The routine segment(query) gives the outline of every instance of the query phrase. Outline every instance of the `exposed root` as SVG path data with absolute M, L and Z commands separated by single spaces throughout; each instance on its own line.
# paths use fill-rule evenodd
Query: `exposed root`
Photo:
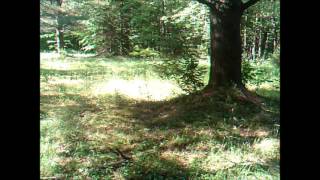
M 126 155 L 118 149 L 113 149 L 115 150 L 111 150 L 122 157 L 122 159 L 127 160 L 132 160 L 132 157 L 130 157 Z
M 231 96 L 236 99 L 243 102 L 249 102 L 256 105 L 264 110 L 266 110 L 264 106 L 263 102 L 259 95 L 246 89 L 244 85 L 239 85 L 234 88 L 232 87 L 226 88 L 228 87 L 214 88 L 209 88 L 207 87 L 202 90 L 201 93 L 203 97 L 211 97 L 216 95 L 223 96 L 227 97 L 228 95 Z
M 248 90 L 243 86 L 239 88 L 241 94 L 244 99 L 245 100 L 251 102 L 256 105 L 258 106 L 262 106 L 262 101 L 255 93 L 251 92 Z

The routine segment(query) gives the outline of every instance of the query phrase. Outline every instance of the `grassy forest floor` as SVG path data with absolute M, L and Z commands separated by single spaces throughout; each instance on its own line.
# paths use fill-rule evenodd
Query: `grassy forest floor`
M 56 177 L 60 179 L 215 179 L 279 179 L 279 163 L 280 159 L 279 146 L 279 90 L 271 83 L 265 83 L 258 87 L 249 87 L 262 96 L 266 106 L 264 110 L 229 98 L 223 99 L 216 97 L 203 97 L 199 95 L 188 96 L 183 94 L 179 87 L 172 81 L 159 78 L 153 70 L 152 61 L 133 60 L 129 58 L 118 57 L 106 58 L 80 57 L 68 57 L 62 58 L 49 53 L 41 53 L 41 112 L 40 116 L 41 130 L 41 177 Z

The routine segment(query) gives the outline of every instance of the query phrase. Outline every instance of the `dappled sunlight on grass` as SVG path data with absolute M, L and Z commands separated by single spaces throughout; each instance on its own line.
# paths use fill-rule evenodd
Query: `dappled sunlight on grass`
M 52 79 L 48 81 L 48 84 L 57 85 L 62 85 L 62 84 L 66 86 L 76 86 L 83 85 L 84 81 L 85 80 L 75 80 L 67 79 L 55 78 L 57 79 Z
M 274 88 L 272 84 L 270 83 L 262 83 L 259 87 L 259 88 L 269 90 L 274 90 Z
M 69 63 L 66 61 L 62 62 L 64 61 L 49 61 L 49 63 L 48 61 L 44 67 L 45 68 L 60 70 L 72 70 L 71 65 L 71 63 Z
M 193 152 L 187 151 L 186 151 L 168 150 L 162 152 L 160 157 L 161 157 L 168 160 L 173 160 L 177 161 L 180 165 L 186 168 L 192 168 L 192 166 L 193 162 L 206 157 L 207 155 L 207 153 L 202 151 L 191 151 Z
M 59 53 L 53 52 L 41 52 L 40 54 L 40 58 L 43 59 L 57 59 L 61 58 L 61 55 Z M 95 56 L 95 54 L 85 53 L 87 54 L 83 53 L 73 53 L 72 56 L 78 58 L 86 58 Z
M 278 126 L 273 125 L 278 122 L 277 98 L 274 98 L 278 90 L 257 88 L 262 93 L 273 99 L 268 108 L 272 110 L 267 112 L 229 100 L 219 100 L 198 95 L 190 96 L 183 95 L 180 88 L 172 81 L 162 79 L 154 75 L 151 68 L 143 62 L 120 59 L 121 63 L 113 60 L 81 59 L 74 59 L 64 62 L 60 60 L 42 61 L 41 68 L 41 156 L 41 176 L 60 176 L 64 179 L 164 179 L 168 178 L 175 179 L 232 179 L 251 176 L 257 179 L 278 179 L 279 168 L 277 164 L 279 160 Z
M 57 53 L 50 52 L 46 53 L 42 52 L 44 53 L 40 53 L 40 57 L 42 60 L 45 59 L 57 59 L 61 56 Z

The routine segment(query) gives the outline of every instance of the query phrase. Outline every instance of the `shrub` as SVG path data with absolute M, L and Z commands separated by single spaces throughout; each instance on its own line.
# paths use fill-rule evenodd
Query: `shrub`
M 268 59 L 263 61 L 263 60 L 259 62 L 255 61 L 251 61 L 245 60 L 242 63 L 242 75 L 243 83 L 247 84 L 248 83 L 253 84 L 258 86 L 262 84 L 267 82 L 271 83 L 276 87 L 280 86 L 279 85 L 280 77 L 280 73 L 279 66 L 272 59 Z
M 137 46 L 135 46 L 133 52 L 129 53 L 130 56 L 141 58 L 158 57 L 159 55 L 160 54 L 156 51 L 150 48 L 148 48 L 142 49 Z
M 170 58 L 165 60 L 159 64 L 156 65 L 156 71 L 159 75 L 160 77 L 168 79 L 172 79 L 176 81 L 182 90 L 188 93 L 194 92 L 194 91 L 198 90 L 204 86 L 203 79 L 203 77 L 206 72 L 206 68 L 204 67 L 199 67 L 198 65 L 198 61 L 191 57 L 187 58 L 171 59 Z
M 254 79 L 254 68 L 251 64 L 250 61 L 246 60 L 243 60 L 242 65 L 242 79 L 244 84 L 245 82 L 245 84 Z
M 278 47 L 275 52 L 271 55 L 270 60 L 270 61 L 279 67 L 280 67 L 280 50 Z

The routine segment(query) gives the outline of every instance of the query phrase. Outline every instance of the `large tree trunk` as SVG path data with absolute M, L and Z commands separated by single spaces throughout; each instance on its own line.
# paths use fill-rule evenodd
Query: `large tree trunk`
M 241 57 L 242 51 L 241 46 L 240 23 L 241 18 L 243 11 L 254 4 L 260 0 L 250 0 L 243 4 L 241 0 L 231 0 L 219 1 L 220 5 L 217 1 L 198 0 L 198 2 L 208 5 L 210 9 L 210 28 L 211 42 L 210 40 L 211 48 L 211 62 L 209 82 L 204 91 L 208 90 L 223 89 L 225 93 L 235 85 L 237 89 L 239 89 L 245 99 L 258 105 L 260 104 L 256 96 L 252 94 L 247 90 L 242 82 L 241 65 Z
M 216 12 L 214 9 L 210 8 L 210 19 L 211 51 L 211 64 L 209 82 L 206 88 L 229 87 L 235 85 L 243 87 L 241 76 L 241 40 L 240 31 L 241 7 L 240 3 L 234 3 L 225 9 L 221 12 Z

